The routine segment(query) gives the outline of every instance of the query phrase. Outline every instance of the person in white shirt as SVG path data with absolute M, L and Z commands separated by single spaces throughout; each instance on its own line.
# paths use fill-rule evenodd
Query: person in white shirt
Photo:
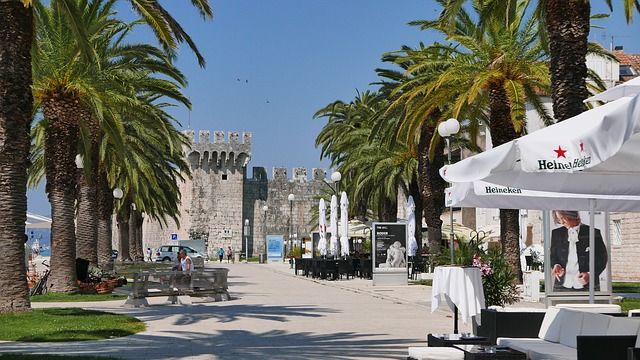
M 554 222 L 563 226 L 552 231 L 550 254 L 551 270 L 554 282 L 554 290 L 558 291 L 579 290 L 589 290 L 589 232 L 590 226 L 582 224 L 578 211 L 556 210 L 553 213 Z M 599 276 L 606 267 L 607 263 L 607 251 L 600 230 L 595 228 L 595 261 L 594 284 L 598 291 Z

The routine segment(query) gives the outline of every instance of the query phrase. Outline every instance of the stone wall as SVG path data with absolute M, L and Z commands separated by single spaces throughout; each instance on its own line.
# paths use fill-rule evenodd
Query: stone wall
M 318 206 L 318 196 L 325 185 L 326 171 L 322 169 L 313 169 L 310 179 L 306 168 L 294 168 L 292 178 L 288 177 L 286 168 L 276 167 L 272 169 L 272 179 L 265 181 L 266 170 L 260 167 L 254 169 L 254 176 L 245 182 L 245 218 L 249 219 L 251 227 L 251 234 L 249 238 L 250 254 L 265 253 L 265 235 L 283 235 L 287 241 L 291 232 L 294 238 L 298 240 L 308 236 L 317 226 L 313 220 L 314 207 Z M 294 200 L 289 203 L 288 194 L 294 194 Z M 263 209 L 266 204 L 267 208 L 266 214 Z

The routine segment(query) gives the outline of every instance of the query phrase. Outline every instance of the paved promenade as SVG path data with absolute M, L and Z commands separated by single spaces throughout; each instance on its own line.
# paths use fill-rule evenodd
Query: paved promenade
M 146 331 L 132 336 L 99 341 L 63 343 L 26 343 L 0 342 L 0 352 L 44 353 L 109 356 L 127 359 L 397 359 L 406 358 L 407 347 L 425 344 L 426 332 L 450 332 L 452 328 L 451 312 L 444 307 L 431 314 L 430 307 L 430 286 L 371 287 L 371 281 L 362 280 L 318 281 L 294 275 L 286 264 L 212 264 L 207 266 L 229 267 L 229 289 L 232 301 L 213 303 L 194 303 L 190 305 L 171 305 L 164 302 L 167 298 L 150 298 L 151 307 L 134 309 L 121 307 L 124 301 L 85 303 L 34 303 L 34 307 L 81 307 L 132 315 L 144 321 L 148 327 Z M 469 327 L 461 324 L 461 331 L 469 331 Z

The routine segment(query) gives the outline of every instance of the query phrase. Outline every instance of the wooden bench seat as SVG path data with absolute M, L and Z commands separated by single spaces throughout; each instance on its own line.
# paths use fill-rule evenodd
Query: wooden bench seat
M 225 301 L 229 300 L 227 279 L 228 273 L 228 269 L 224 268 L 213 268 L 209 269 L 197 269 L 188 274 L 179 271 L 167 270 L 147 270 L 135 272 L 132 287 L 132 291 L 124 305 L 136 307 L 143 306 L 148 306 L 147 297 L 167 296 L 172 303 L 177 303 L 177 296 L 206 297 L 214 301 Z

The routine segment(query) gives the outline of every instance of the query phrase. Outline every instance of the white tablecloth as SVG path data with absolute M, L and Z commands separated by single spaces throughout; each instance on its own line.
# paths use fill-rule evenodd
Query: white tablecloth
M 453 311 L 456 305 L 465 325 L 472 316 L 480 315 L 480 311 L 485 307 L 485 302 L 481 277 L 480 269 L 476 267 L 439 266 L 434 268 L 434 272 L 432 288 L 432 298 L 431 309 L 433 313 L 438 307 L 440 303 L 441 295 L 443 295 L 447 303 Z M 477 316 L 478 324 L 481 316 Z

